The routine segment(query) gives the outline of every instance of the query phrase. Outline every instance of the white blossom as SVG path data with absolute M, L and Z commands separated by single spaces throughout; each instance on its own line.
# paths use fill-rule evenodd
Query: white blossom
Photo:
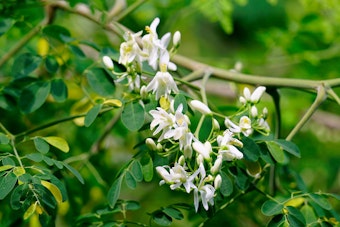
M 206 141 L 204 144 L 198 140 L 192 143 L 192 145 L 193 149 L 197 152 L 202 155 L 205 160 L 209 160 L 211 159 L 210 155 L 212 152 L 212 147 L 210 143 L 211 142 Z
M 107 69 L 112 70 L 114 69 L 114 64 L 111 58 L 110 57 L 105 55 L 105 56 L 102 57 L 102 60 L 104 64 Z
M 191 100 L 189 103 L 190 105 L 193 110 L 197 110 L 198 111 L 204 115 L 208 115 L 212 113 L 208 106 L 202 102 L 198 100 Z

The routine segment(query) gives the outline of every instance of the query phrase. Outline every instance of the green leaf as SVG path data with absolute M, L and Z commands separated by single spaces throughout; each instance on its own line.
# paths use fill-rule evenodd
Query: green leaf
M 59 67 L 59 66 L 58 62 L 54 56 L 47 56 L 45 59 L 45 67 L 48 72 L 52 74 L 57 72 L 57 71 Z
M 183 105 L 183 109 L 182 113 L 186 113 L 188 110 L 187 100 L 186 99 L 184 95 L 182 94 L 178 94 L 175 96 L 174 103 L 174 108 L 176 111 L 178 107 L 181 103 Z
M 64 27 L 57 25 L 49 25 L 45 27 L 42 32 L 44 33 L 42 34 L 50 38 L 56 39 L 62 42 L 67 42 L 69 38 L 70 40 L 71 35 L 69 31 Z
M 51 83 L 51 94 L 56 102 L 64 102 L 67 98 L 68 94 L 68 90 L 66 85 L 64 81 L 61 79 L 53 79 Z
M 68 164 L 67 163 L 63 163 L 64 166 L 76 177 L 79 181 L 80 182 L 83 184 L 84 184 L 84 180 L 83 178 L 78 171 Z
M 6 19 L 0 19 L 0 37 L 5 33 L 12 27 L 15 22 L 13 19 L 9 18 L 4 18 Z
M 49 151 L 50 147 L 48 143 L 43 139 L 41 137 L 37 137 L 33 139 L 35 147 L 40 153 L 45 154 L 47 154 Z
M 5 175 L 0 178 L 0 200 L 4 199 L 12 190 L 14 187 L 17 181 L 17 178 L 13 172 L 11 172 Z
M 125 182 L 128 187 L 132 189 L 135 189 L 137 185 L 136 179 L 135 179 L 130 171 L 126 171 L 125 174 Z
M 32 154 L 27 154 L 25 157 L 35 162 L 41 162 L 43 159 L 43 155 L 40 153 L 30 153 Z
M 26 196 L 24 195 L 27 195 L 28 188 L 28 184 L 20 184 L 22 185 L 18 185 L 13 191 L 11 195 L 10 202 L 11 208 L 15 210 L 17 210 L 21 208 L 23 200 L 25 200 L 21 198 Z M 26 197 L 25 199 L 27 199 Z
M 115 89 L 115 86 L 113 81 L 110 77 L 106 72 L 106 71 L 101 68 L 91 68 L 93 69 L 87 71 L 86 73 L 86 77 L 88 81 L 88 82 L 93 90 L 100 95 L 105 96 L 109 96 L 113 94 Z
M 284 215 L 283 214 L 279 214 L 275 216 L 269 221 L 269 224 L 268 222 L 267 227 L 278 227 L 282 226 L 282 225 L 285 221 Z
M 221 184 L 220 189 L 221 194 L 226 197 L 231 195 L 233 191 L 233 184 L 229 176 L 223 171 L 220 172 L 220 173 L 222 180 Z
M 123 110 L 121 117 L 122 122 L 126 128 L 132 131 L 136 131 L 140 129 L 143 125 L 145 116 L 144 111 L 143 105 L 142 107 L 139 103 L 135 103 L 131 102 L 126 104 Z
M 332 208 L 331 204 L 329 202 L 325 196 L 318 194 L 312 193 L 307 195 L 316 203 L 324 209 L 327 210 L 331 210 Z
M 314 211 L 312 207 L 306 204 L 301 208 L 301 212 L 305 218 L 307 224 L 313 223 L 317 221 L 317 218 Z
M 285 157 L 281 146 L 274 141 L 266 141 L 267 146 L 269 151 L 274 159 L 279 163 L 284 163 L 285 159 Z
M 206 141 L 210 135 L 212 130 L 213 130 L 212 117 L 213 116 L 205 116 L 205 117 L 202 124 L 201 130 L 199 131 L 199 135 L 200 141 Z
M 10 140 L 7 135 L 4 134 L 0 132 L 0 144 L 7 144 L 11 141 Z
M 283 204 L 277 202 L 272 200 L 268 200 L 262 205 L 261 210 L 261 211 L 264 215 L 269 216 L 276 215 L 281 213 L 284 211 L 282 211 L 284 207 Z
M 131 211 L 140 209 L 141 206 L 140 205 L 137 201 L 124 201 L 124 204 L 123 202 L 125 210 L 129 210 Z
M 141 163 L 137 160 L 134 160 L 131 165 L 130 170 L 131 173 L 137 182 L 141 182 L 143 179 L 143 175 Z
M 173 218 L 179 220 L 181 220 L 185 217 L 184 216 L 181 211 L 176 208 L 170 207 L 166 207 L 161 210 L 167 215 Z
M 50 92 L 51 85 L 49 82 L 40 81 L 32 83 L 23 90 L 19 98 L 19 105 L 21 110 L 25 113 L 31 113 L 33 112 L 42 106 L 46 100 Z
M 9 165 L 2 165 L 4 166 L 0 166 L 0 172 L 8 170 L 13 168 L 15 166 Z
M 150 182 L 153 178 L 154 171 L 153 170 L 153 162 L 150 156 L 149 155 L 145 155 L 141 158 L 141 162 L 143 174 L 144 180 L 146 182 Z
M 290 226 L 299 227 L 304 227 L 306 226 L 306 222 L 304 217 L 302 213 L 296 208 L 289 206 L 285 208 L 288 210 L 288 216 L 287 214 L 288 224 L 289 222 Z
M 253 162 L 257 161 L 260 156 L 261 151 L 257 144 L 250 138 L 248 137 L 243 137 L 242 140 L 243 145 L 242 149 L 241 149 L 246 159 Z
M 171 225 L 172 221 L 172 218 L 166 214 L 162 211 L 160 210 L 158 210 L 152 213 L 152 220 L 157 224 L 163 226 L 167 226 Z
M 16 166 L 16 164 L 14 160 L 10 157 L 6 157 L 2 159 L 3 166 L 4 165 L 9 165 Z
M 116 179 L 110 188 L 107 196 L 108 202 L 111 208 L 115 208 L 114 207 L 119 197 L 121 188 L 122 181 L 123 177 L 122 177 L 123 175 L 120 176 L 120 177 Z
M 13 73 L 15 79 L 17 79 L 28 76 L 28 75 L 36 69 L 40 64 L 42 60 L 42 58 L 41 57 L 37 55 L 33 55 L 32 53 L 26 53 L 19 55 L 14 61 L 12 68 L 12 75 Z
M 48 136 L 50 137 L 42 137 L 42 139 L 43 139 L 48 143 L 53 146 L 66 153 L 69 152 L 69 146 L 65 139 L 64 139 L 60 137 L 52 136 Z
M 299 158 L 301 157 L 300 151 L 299 149 L 293 142 L 282 139 L 278 139 L 274 141 L 279 144 L 283 149 L 284 150 L 293 155 Z
M 73 45 L 70 45 L 70 48 L 72 52 L 76 55 L 80 57 L 86 57 L 85 53 L 77 46 Z
M 88 112 L 85 117 L 84 123 L 85 127 L 89 127 L 95 120 L 100 112 L 101 108 L 102 108 L 102 104 L 97 104 L 93 106 Z

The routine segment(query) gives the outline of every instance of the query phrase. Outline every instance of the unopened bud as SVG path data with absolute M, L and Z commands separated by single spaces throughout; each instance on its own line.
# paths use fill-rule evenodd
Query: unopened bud
M 191 159 L 192 155 L 192 148 L 190 144 L 188 144 L 184 146 L 184 150 L 183 153 L 185 158 L 190 159 Z
M 258 102 L 265 91 L 266 89 L 267 88 L 263 86 L 259 86 L 259 88 L 258 86 L 252 94 L 250 100 L 252 103 L 256 103 Z
M 222 157 L 218 157 L 220 158 L 217 158 L 214 164 L 211 168 L 210 170 L 213 175 L 217 174 L 219 172 L 222 162 Z
M 163 146 L 159 143 L 157 143 L 156 147 L 157 151 L 162 151 L 163 150 Z
M 200 165 L 202 162 L 203 164 L 204 159 L 202 155 L 200 154 L 199 154 L 196 159 L 197 164 Z
M 148 95 L 148 93 L 145 85 L 143 85 L 140 90 L 140 94 L 142 99 L 146 99 Z
M 180 45 L 181 37 L 181 33 L 178 31 L 176 31 L 173 36 L 173 44 L 176 48 Z
M 251 109 L 251 113 L 252 117 L 256 118 L 258 115 L 258 111 L 256 107 L 257 106 L 252 106 Z
M 215 177 L 214 184 L 215 189 L 219 189 L 221 185 L 222 181 L 221 175 L 219 174 Z
M 198 111 L 204 115 L 208 115 L 211 114 L 211 111 L 207 105 L 202 102 L 198 100 L 192 100 L 191 102 L 190 100 L 190 105 L 193 110 L 197 110 Z
M 185 158 L 182 154 L 178 160 L 178 164 L 182 166 L 184 166 L 185 162 Z
M 213 129 L 217 131 L 220 130 L 220 126 L 218 121 L 214 118 L 213 119 L 213 123 L 212 121 L 213 125 Z
M 153 151 L 157 149 L 157 147 L 153 139 L 149 138 L 146 139 L 146 144 L 149 149 Z
M 104 64 L 107 69 L 112 70 L 114 69 L 114 65 L 112 59 L 108 56 L 104 56 L 103 55 L 102 60 Z

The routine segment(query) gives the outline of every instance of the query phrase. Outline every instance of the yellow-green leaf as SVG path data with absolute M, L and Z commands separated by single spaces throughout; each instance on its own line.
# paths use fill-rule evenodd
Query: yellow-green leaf
M 293 198 L 289 200 L 285 203 L 284 202 L 284 206 L 287 206 L 298 207 L 304 203 L 305 199 L 302 197 L 296 197 L 298 198 Z
M 66 153 L 69 151 L 69 146 L 66 140 L 60 137 L 52 136 L 48 137 L 42 137 L 46 142 L 55 147 Z
M 103 104 L 106 105 L 114 107 L 120 107 L 122 106 L 122 102 L 120 100 L 116 99 L 109 99 L 105 100 Z
M 25 169 L 22 167 L 16 167 L 13 169 L 13 173 L 17 176 L 15 177 L 18 177 L 26 173 Z
M 15 166 L 9 165 L 3 165 L 5 166 L 0 166 L 0 172 L 5 171 L 14 167 Z
M 24 220 L 27 220 L 35 211 L 37 206 L 37 202 L 34 203 L 30 205 L 30 206 L 26 211 L 23 216 Z
M 47 181 L 41 180 L 41 184 L 51 192 L 56 200 L 59 204 L 62 202 L 62 196 L 61 192 L 57 186 Z

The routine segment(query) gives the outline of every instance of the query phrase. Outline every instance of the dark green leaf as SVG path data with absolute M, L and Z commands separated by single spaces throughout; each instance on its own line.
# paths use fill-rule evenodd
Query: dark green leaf
M 308 194 L 311 199 L 320 206 L 324 209 L 329 210 L 333 209 L 332 208 L 331 204 L 329 202 L 325 196 L 319 194 L 311 193 L 312 194 Z
M 32 153 L 25 156 L 25 157 L 35 162 L 41 162 L 43 159 L 43 155 L 40 153 Z
M 9 18 L 4 18 L 6 19 L 0 19 L 0 37 L 10 29 L 15 22 L 14 20 Z
M 67 163 L 63 163 L 63 164 L 76 178 L 83 184 L 84 184 L 84 180 L 83 178 L 78 171 L 68 164 Z
M 145 114 L 144 113 L 144 108 L 138 103 L 133 103 L 131 102 L 126 104 L 122 113 L 121 118 L 122 122 L 126 128 L 132 131 L 136 131 L 142 127 L 144 123 Z
M 231 180 L 227 174 L 225 172 L 221 171 L 220 173 L 222 180 L 221 184 L 220 189 L 221 194 L 226 197 L 231 195 L 233 191 L 233 184 Z
M 174 103 L 174 108 L 176 111 L 178 107 L 181 103 L 183 105 L 183 109 L 182 113 L 186 113 L 188 110 L 187 100 L 186 99 L 184 95 L 182 94 L 178 94 L 175 96 Z
M 291 225 L 292 226 L 306 226 L 306 221 L 303 215 L 300 210 L 294 207 L 290 206 L 286 207 L 286 208 L 288 212 L 288 221 Z M 293 223 L 295 224 L 292 224 Z
M 125 210 L 131 210 L 131 211 L 140 209 L 141 206 L 140 205 L 137 201 L 124 201 L 124 204 Z
M 57 39 L 58 40 L 62 42 L 66 42 L 70 39 L 71 35 L 69 31 L 64 27 L 57 25 L 47 25 L 43 30 L 43 34 L 49 38 Z
M 8 137 L 4 134 L 0 132 L 0 144 L 8 144 L 10 141 Z
M 164 211 L 159 210 L 157 211 L 152 213 L 152 220 L 157 224 L 163 226 L 167 226 L 171 225 L 172 221 L 172 218 L 163 212 Z
M 56 102 L 64 102 L 67 98 L 68 94 L 68 90 L 66 85 L 62 79 L 55 79 L 51 81 L 51 94 Z
M 169 216 L 173 218 L 178 220 L 182 220 L 184 217 L 184 216 L 181 211 L 175 208 L 171 207 L 166 207 L 162 209 L 163 212 Z
M 245 191 L 249 186 L 248 174 L 244 173 L 242 169 L 238 168 L 237 167 L 237 172 L 235 176 L 235 182 L 238 187 L 243 191 Z
M 130 171 L 126 171 L 125 176 L 125 182 L 128 187 L 132 189 L 135 189 L 137 185 L 136 179 L 135 179 Z
M 105 96 L 109 96 L 113 94 L 115 88 L 113 80 L 110 77 L 106 72 L 106 71 L 101 68 L 94 68 L 86 72 L 86 77 L 92 89 L 100 95 Z
M 54 56 L 47 56 L 45 59 L 45 66 L 46 70 L 50 73 L 56 73 L 59 67 L 58 61 L 56 60 Z
M 260 152 L 261 152 L 259 147 L 258 146 L 251 138 L 247 137 L 243 137 L 242 140 L 243 145 L 242 149 L 243 155 L 244 153 L 245 159 L 255 162 L 256 161 L 257 161 L 260 156 Z
M 123 177 L 122 177 L 123 175 L 120 176 L 120 177 L 116 179 L 110 188 L 107 197 L 108 201 L 111 208 L 115 208 L 114 207 L 119 197 L 121 188 L 122 181 Z
M 12 67 L 12 73 L 16 79 L 18 79 L 22 77 L 26 77 L 38 67 L 42 60 L 40 56 L 31 54 L 32 53 L 25 53 L 23 54 L 18 56 L 15 60 Z
M 47 154 L 50 148 L 49 144 L 46 141 L 39 137 L 35 137 L 37 138 L 34 138 L 34 144 L 36 148 L 39 152 L 43 154 Z
M 10 157 L 6 157 L 2 159 L 2 161 L 3 165 L 7 165 L 16 166 L 15 161 Z
M 137 182 L 141 182 L 143 179 L 143 175 L 141 163 L 137 160 L 134 160 L 131 165 L 131 170 L 130 168 L 131 173 Z
M 85 127 L 88 127 L 94 122 L 98 115 L 102 107 L 102 104 L 97 104 L 91 108 L 88 112 L 85 117 L 84 123 Z
M 28 184 L 20 184 L 22 185 L 18 185 L 13 191 L 11 195 L 10 204 L 12 208 L 12 209 L 17 210 L 21 208 L 23 202 L 22 199 L 23 196 L 25 200 L 26 199 L 28 188 Z
M 21 110 L 25 113 L 29 113 L 33 112 L 42 106 L 46 100 L 50 92 L 50 89 L 51 85 L 49 82 L 39 81 L 31 84 L 24 89 L 21 94 L 19 100 L 19 105 Z
M 270 153 L 275 160 L 279 163 L 284 163 L 285 159 L 285 157 L 281 146 L 274 141 L 266 141 L 267 146 Z
M 278 139 L 274 141 L 279 144 L 283 149 L 284 150 L 293 155 L 299 158 L 301 157 L 300 151 L 299 149 L 293 142 L 281 139 Z
M 148 155 L 144 155 L 141 159 L 142 170 L 143 172 L 144 181 L 149 182 L 153 179 L 153 162 L 150 156 Z
M 264 215 L 269 216 L 276 215 L 281 213 L 284 211 L 282 211 L 284 207 L 283 204 L 277 202 L 272 200 L 268 200 L 262 205 L 261 210 L 261 211 Z
M 75 54 L 80 57 L 86 57 L 86 56 L 82 50 L 77 46 L 73 45 L 70 45 L 71 51 Z
M 0 178 L 0 200 L 4 199 L 12 190 L 14 187 L 17 181 L 17 178 L 13 172 L 9 172 L 9 173 L 5 175 Z
M 213 130 L 212 120 L 212 116 L 206 116 L 204 119 L 201 129 L 199 132 L 199 137 L 201 141 L 206 141 L 210 135 L 212 130 Z
M 267 227 L 277 227 L 282 226 L 282 225 L 285 221 L 284 215 L 283 214 L 279 214 L 275 216 L 274 216 L 267 225 Z
M 47 188 L 40 184 L 33 184 L 35 190 L 39 197 L 40 197 L 40 202 L 41 200 L 42 204 L 47 206 L 52 209 L 55 209 L 57 205 L 57 201 L 55 199 L 53 195 Z

